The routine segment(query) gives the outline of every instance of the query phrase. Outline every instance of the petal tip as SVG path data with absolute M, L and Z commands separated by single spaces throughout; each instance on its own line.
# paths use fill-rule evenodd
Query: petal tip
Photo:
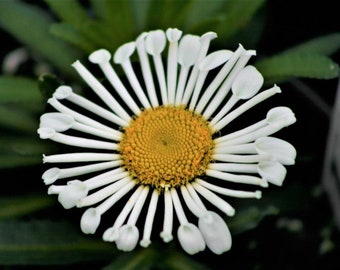
M 133 40 L 132 42 L 126 43 L 120 46 L 116 51 L 113 58 L 114 63 L 118 64 L 122 64 L 123 63 L 130 58 L 130 56 L 134 53 L 136 46 L 136 44 Z
M 48 185 L 49 185 L 53 183 L 57 180 L 60 175 L 60 169 L 56 167 L 49 169 L 43 173 L 42 178 L 45 184 Z
M 65 99 L 71 95 L 73 91 L 71 87 L 66 85 L 62 85 L 57 88 L 53 94 L 53 98 L 54 97 L 59 100 Z
M 93 52 L 89 55 L 89 61 L 95 64 L 97 64 L 106 63 L 110 61 L 111 57 L 111 55 L 109 51 L 105 49 L 100 49 Z

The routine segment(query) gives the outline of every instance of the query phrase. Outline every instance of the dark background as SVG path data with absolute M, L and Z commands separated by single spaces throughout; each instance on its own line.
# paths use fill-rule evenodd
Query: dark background
M 280 97 L 280 102 L 291 107 L 296 114 L 298 122 L 282 135 L 294 145 L 298 151 L 297 165 L 288 168 L 288 176 L 282 188 L 271 187 L 272 197 L 289 191 L 296 196 L 287 196 L 287 208 L 283 207 L 278 217 L 269 217 L 263 220 L 258 227 L 240 235 L 233 236 L 233 249 L 222 256 L 217 256 L 210 253 L 199 254 L 194 258 L 204 263 L 212 269 L 278 269 L 340 269 L 340 242 L 339 229 L 334 225 L 332 212 L 327 195 L 322 189 L 321 180 L 323 161 L 329 126 L 330 116 L 319 110 L 296 84 L 290 82 L 280 85 L 284 92 Z M 256 49 L 259 56 L 271 55 L 304 41 L 326 34 L 340 31 L 340 19 L 336 1 L 301 1 L 269 0 L 263 10 L 266 18 L 264 33 Z M 325 80 L 301 79 L 301 82 L 312 90 L 331 109 L 333 105 L 338 79 Z M 5 177 L 13 182 L 28 174 L 39 179 L 42 168 L 21 168 L 1 172 L 1 178 Z M 0 60 L 11 50 L 21 45 L 15 39 L 2 31 L 0 31 L 1 48 L 0 53 Z M 332 239 L 335 245 L 334 249 L 325 254 L 320 254 L 320 246 L 323 240 L 322 232 L 326 228 L 331 228 Z M 286 219 L 302 221 L 303 228 L 295 233 L 285 228 L 278 228 L 278 220 Z M 37 182 L 26 187 L 45 192 L 45 187 Z M 65 267 L 55 267 L 55 269 L 87 269 L 82 265 L 76 265 L 69 268 Z M 21 72 L 30 74 L 29 63 Z M 332 57 L 338 64 L 340 58 L 338 53 Z M 62 212 L 58 214 L 70 217 L 71 213 Z M 27 1 L 31 3 L 41 4 L 40 1 Z M 30 269 L 44 269 L 48 267 L 35 267 Z M 27 269 L 29 267 L 18 267 L 17 269 Z M 79 216 L 74 220 L 77 225 Z M 99 265 L 91 269 L 100 269 Z M 16 269 L 9 267 L 3 269 Z

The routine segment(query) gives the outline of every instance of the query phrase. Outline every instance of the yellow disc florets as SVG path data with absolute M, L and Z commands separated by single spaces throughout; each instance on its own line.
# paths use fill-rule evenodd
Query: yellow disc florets
M 184 185 L 198 176 L 204 173 L 211 159 L 213 146 L 212 133 L 206 121 L 200 116 L 183 108 L 175 107 L 157 107 L 159 108 L 145 110 L 135 119 L 130 124 L 126 129 L 119 146 L 124 165 L 129 172 L 134 177 L 142 184 L 151 185 L 160 190 L 164 188 Z

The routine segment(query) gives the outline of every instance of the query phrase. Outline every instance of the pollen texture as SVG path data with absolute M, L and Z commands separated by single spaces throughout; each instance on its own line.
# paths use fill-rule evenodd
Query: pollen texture
M 161 190 L 165 188 L 184 185 L 198 176 L 203 175 L 207 167 L 211 160 L 213 147 L 212 133 L 207 122 L 201 116 L 197 115 L 192 112 L 180 107 L 157 107 L 159 108 L 144 110 L 138 117 L 131 121 L 130 125 L 125 130 L 124 135 L 119 145 L 119 150 L 122 156 L 124 166 L 130 173 L 140 184 L 151 185 L 157 189 Z

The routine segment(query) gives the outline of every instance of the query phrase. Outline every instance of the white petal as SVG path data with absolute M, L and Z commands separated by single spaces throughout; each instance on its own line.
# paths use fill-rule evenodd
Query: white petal
M 145 39 L 148 34 L 148 32 L 144 32 L 140 34 L 137 38 L 135 42 L 136 42 L 136 47 L 138 47 L 144 43 Z
M 156 30 L 148 33 L 145 40 L 146 43 L 145 44 L 147 52 L 152 55 L 156 55 L 161 53 L 164 49 L 166 44 L 166 37 L 164 31 L 160 30 Z
M 223 128 L 232 121 L 245 112 L 259 103 L 278 93 L 281 93 L 281 89 L 278 86 L 274 85 L 275 86 L 271 88 L 261 92 L 235 109 L 222 118 L 213 128 L 214 133 L 215 132 L 222 129 Z
M 179 44 L 178 56 L 178 60 L 179 64 L 185 67 L 188 67 L 194 65 L 197 59 L 199 51 L 200 51 L 200 39 L 198 36 L 190 35 L 185 35 L 181 40 Z
M 56 131 L 52 128 L 39 128 L 37 131 L 39 135 L 40 138 L 43 139 L 49 139 L 55 135 L 56 133 Z
M 118 228 L 112 227 L 109 228 L 104 232 L 103 237 L 102 237 L 104 241 L 111 242 L 113 242 L 117 240 L 119 234 L 118 232 Z
M 173 222 L 173 204 L 170 192 L 169 190 L 165 190 L 164 193 L 164 214 L 163 229 L 160 235 L 164 242 L 170 242 L 173 238 L 172 234 Z
M 69 182 L 67 186 L 59 193 L 58 200 L 66 210 L 67 209 L 74 207 L 79 199 L 83 198 L 87 195 L 88 191 L 87 185 L 78 180 L 74 180 L 74 181 Z
M 82 152 L 78 153 L 73 153 L 63 154 L 49 155 L 47 156 L 43 155 L 43 162 L 46 163 L 57 163 L 74 162 L 78 162 L 99 161 L 107 161 L 111 160 L 111 161 L 120 159 L 122 157 L 118 154 L 102 153 L 95 153 Z
M 188 208 L 195 216 L 200 217 L 204 214 L 204 209 L 200 207 L 200 204 L 197 204 L 190 194 L 185 186 L 181 186 L 181 192 L 184 200 Z M 197 179 L 196 180 L 197 182 Z
M 138 242 L 139 234 L 139 232 L 136 226 L 132 225 L 128 225 L 126 224 L 120 228 L 118 233 L 119 233 L 118 239 L 116 240 L 116 244 L 118 249 L 126 252 L 131 251 L 135 248 Z
M 270 110 L 269 110 L 266 116 L 266 121 L 270 124 L 275 125 L 288 126 L 296 122 L 296 119 L 294 114 L 290 108 L 286 107 L 276 107 Z
M 259 71 L 254 67 L 250 65 L 244 68 L 244 69 L 240 71 L 234 80 L 232 86 L 232 91 L 234 95 L 240 99 L 248 99 L 255 95 L 258 92 L 262 86 L 264 81 L 263 77 Z
M 204 216 L 199 219 L 198 226 L 209 249 L 216 254 L 221 254 L 226 251 L 230 250 L 232 243 L 231 235 L 229 230 L 225 222 L 219 215 L 212 211 L 208 211 Z
M 273 137 L 260 137 L 262 138 L 258 138 L 255 142 L 255 145 L 256 149 L 259 154 L 271 154 L 274 159 L 275 160 L 283 164 L 284 165 L 291 165 L 295 164 L 296 152 L 295 148 L 289 143 L 283 140 Z
M 200 231 L 195 225 L 190 223 L 188 223 L 181 225 L 178 229 L 178 239 L 182 247 L 188 254 L 192 255 L 204 250 L 205 248 L 205 244 L 204 240 Z
M 142 73 L 147 91 L 150 101 L 153 107 L 157 107 L 159 105 L 157 97 L 154 83 L 151 70 L 150 64 L 147 53 L 145 49 L 145 37 L 149 34 L 145 33 L 142 33 L 137 39 L 136 41 L 137 51 L 139 58 L 142 71 Z
M 269 182 L 278 186 L 281 186 L 285 178 L 286 174 L 286 169 L 281 163 L 274 161 L 263 161 L 265 162 L 260 162 L 258 165 L 258 172 L 264 180 L 265 180 Z
M 131 117 L 120 104 L 96 77 L 78 60 L 72 64 L 72 66 L 78 73 L 83 79 L 109 108 L 120 117 L 122 121 L 129 122 L 131 118 Z
M 54 93 L 53 96 L 54 97 L 59 100 L 61 99 L 65 99 L 66 98 L 73 93 L 73 91 L 71 87 L 64 85 L 60 86 L 59 86 Z
M 56 167 L 49 169 L 43 173 L 42 178 L 43 179 L 45 184 L 48 185 L 54 183 L 58 178 L 60 174 L 60 169 Z
M 90 173 L 102 170 L 104 170 L 120 166 L 121 163 L 118 159 L 117 161 L 113 161 L 96 163 L 82 166 L 78 166 L 74 167 L 60 169 L 58 168 L 52 168 L 48 170 L 43 174 L 42 178 L 44 179 L 45 183 L 48 182 L 53 182 L 58 179 L 60 179 L 72 177 Z
M 263 196 L 262 195 L 261 191 L 257 190 L 253 192 L 251 191 L 245 191 L 239 190 L 229 189 L 212 184 L 205 181 L 201 179 L 197 178 L 195 181 L 195 182 L 208 189 L 215 192 L 223 195 L 236 197 L 243 198 L 255 198 L 259 199 Z
M 49 195 L 54 194 L 59 194 L 65 187 L 65 185 L 51 185 L 48 189 L 48 193 Z
M 135 42 L 130 42 L 125 44 L 124 44 L 117 49 L 114 55 L 114 63 L 119 64 L 120 64 L 128 60 L 135 50 L 136 47 Z
M 105 63 L 110 61 L 111 57 L 111 56 L 110 52 L 104 49 L 99 49 L 90 54 L 89 59 L 89 61 L 95 64 Z
M 61 133 L 57 133 L 54 129 L 50 128 L 39 128 L 38 131 L 39 134 L 41 139 L 50 139 L 56 142 L 60 143 L 79 147 L 92 148 L 101 149 L 112 150 L 116 150 L 118 147 L 118 145 L 114 143 L 110 143 L 105 141 L 96 140 L 73 136 L 67 135 Z
M 199 65 L 199 69 L 202 71 L 206 71 L 211 70 L 223 64 L 228 61 L 233 54 L 233 52 L 229 50 L 220 50 L 209 54 L 201 61 Z
M 176 42 L 181 38 L 182 32 L 183 31 L 181 31 L 176 28 L 169 28 L 168 30 L 167 28 L 166 35 L 167 37 L 169 42 Z
M 173 238 L 172 234 L 168 232 L 163 230 L 160 234 L 161 237 L 165 243 L 167 243 L 173 240 Z
M 123 225 L 127 217 L 130 213 L 130 217 L 129 219 L 131 219 L 131 215 L 132 215 L 131 211 L 136 204 L 136 202 L 139 202 L 140 195 L 143 189 L 143 186 L 140 185 L 133 193 L 130 198 L 126 202 L 124 207 L 117 217 L 112 227 L 113 228 L 117 230 Z M 133 225 L 136 223 L 130 223 Z M 114 239 L 111 241 L 115 241 L 115 239 L 111 238 Z M 114 234 L 115 234 L 113 230 L 112 232 Z
M 55 98 L 50 98 L 48 101 L 49 104 L 58 111 L 65 114 L 72 116 L 75 120 L 75 121 L 89 126 L 116 134 L 117 134 L 117 131 L 95 120 L 90 117 L 88 117 L 83 114 L 69 108 L 61 103 Z M 129 122 L 126 122 L 119 117 L 115 114 L 111 112 L 80 96 L 73 93 L 73 94 L 68 97 L 68 100 L 85 109 L 104 118 L 109 120 L 118 125 L 127 126 Z
M 229 216 L 233 216 L 235 213 L 235 209 L 227 202 L 211 191 L 197 183 L 198 182 L 193 182 L 192 185 L 196 191 L 212 204 L 214 205 L 222 211 L 227 215 Z
M 83 207 L 92 205 L 97 203 L 111 196 L 110 198 L 114 197 L 112 196 L 118 197 L 117 193 L 126 187 L 127 187 L 130 182 L 130 178 L 126 177 L 107 186 L 103 188 L 99 189 L 95 192 L 82 199 L 77 202 L 77 207 Z M 117 200 L 121 198 L 118 198 L 114 201 L 119 201 Z
M 200 42 L 203 44 L 208 43 L 205 45 L 209 45 L 208 42 L 209 44 L 211 40 L 217 38 L 217 34 L 215 32 L 209 31 L 211 32 L 208 32 L 204 34 L 200 37 Z
M 150 245 L 151 244 L 151 240 L 150 240 L 153 222 L 155 216 L 159 194 L 157 190 L 155 189 L 152 193 L 152 194 L 148 210 L 145 220 L 144 228 L 143 233 L 143 237 L 141 241 L 140 240 L 140 244 L 142 247 L 146 247 Z
M 148 238 L 144 238 L 140 241 L 140 245 L 145 248 L 146 248 L 151 244 L 151 240 Z
M 81 218 L 80 227 L 81 225 L 81 230 L 86 234 L 94 234 L 100 223 L 101 217 L 96 208 L 88 208 L 83 214 Z
M 62 132 L 67 130 L 71 128 L 74 125 L 75 121 L 73 117 L 67 114 L 54 112 L 56 113 L 47 113 L 43 114 L 40 118 L 40 127 L 43 128 L 51 128 L 58 132 Z

